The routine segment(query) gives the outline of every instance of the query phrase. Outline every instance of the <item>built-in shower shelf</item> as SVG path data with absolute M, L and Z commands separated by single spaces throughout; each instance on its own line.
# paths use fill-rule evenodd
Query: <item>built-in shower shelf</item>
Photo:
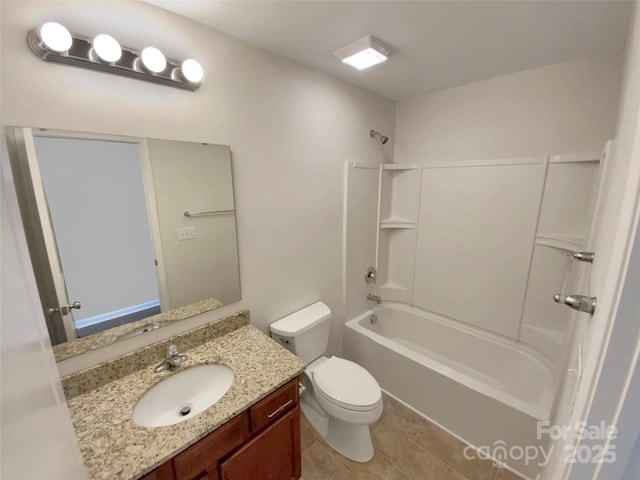
M 416 229 L 416 221 L 400 218 L 385 218 L 380 221 L 380 228 L 385 229 Z
M 568 251 L 575 251 L 584 248 L 585 238 L 572 236 L 543 234 L 545 235 L 537 235 L 535 239 L 535 244 Z
M 385 170 L 415 170 L 419 168 L 419 164 L 382 164 L 382 169 Z

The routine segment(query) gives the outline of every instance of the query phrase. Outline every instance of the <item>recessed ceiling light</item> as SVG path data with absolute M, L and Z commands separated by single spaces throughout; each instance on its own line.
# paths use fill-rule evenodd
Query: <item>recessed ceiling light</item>
M 386 61 L 390 53 L 390 49 L 382 44 L 379 40 L 371 36 L 367 36 L 361 39 L 335 51 L 333 54 L 343 62 L 359 70 L 365 69 L 382 62 Z

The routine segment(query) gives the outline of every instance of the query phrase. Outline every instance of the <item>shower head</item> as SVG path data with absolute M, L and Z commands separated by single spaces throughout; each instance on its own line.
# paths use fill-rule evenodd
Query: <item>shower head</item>
M 370 130 L 370 136 L 371 138 L 378 137 L 379 140 L 383 145 L 387 143 L 389 139 L 387 136 L 385 136 L 374 130 Z

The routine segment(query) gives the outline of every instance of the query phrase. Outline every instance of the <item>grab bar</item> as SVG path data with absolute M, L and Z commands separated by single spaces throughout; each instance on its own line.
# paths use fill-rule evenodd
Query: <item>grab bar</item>
M 187 211 L 184 212 L 184 216 L 188 218 L 202 216 L 212 216 L 216 215 L 235 214 L 235 210 L 220 210 L 218 211 L 217 211 L 191 212 Z

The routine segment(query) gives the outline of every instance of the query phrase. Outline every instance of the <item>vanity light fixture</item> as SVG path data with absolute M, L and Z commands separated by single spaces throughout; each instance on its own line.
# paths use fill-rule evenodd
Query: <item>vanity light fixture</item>
M 371 36 L 367 36 L 335 51 L 333 54 L 343 62 L 359 70 L 363 70 L 372 66 L 386 61 L 391 52 L 390 49 L 377 39 Z
M 105 34 L 100 34 L 95 37 L 92 43 L 95 54 L 102 60 L 109 63 L 117 62 L 122 57 L 122 49 L 116 39 L 109 35 Z
M 202 80 L 204 73 L 203 69 L 199 62 L 193 59 L 186 59 L 182 64 L 181 69 L 181 73 L 186 80 L 194 83 L 198 83 Z
M 58 23 L 54 22 L 47 22 L 41 26 L 36 33 L 38 46 L 42 49 L 45 49 L 62 54 L 66 53 L 72 45 L 72 38 L 70 32 L 65 27 Z
M 140 57 L 145 68 L 154 73 L 161 73 L 166 69 L 167 63 L 166 59 L 163 53 L 158 49 L 154 47 L 147 47 L 143 49 Z
M 97 35 L 93 40 L 79 35 L 71 34 L 61 23 L 49 22 L 27 34 L 27 42 L 32 52 L 45 61 L 96 70 L 192 91 L 198 90 L 205 72 L 200 63 L 193 59 L 180 62 L 167 59 L 161 51 L 154 47 L 147 47 L 140 52 L 130 48 L 122 47 L 114 37 L 106 34 Z

